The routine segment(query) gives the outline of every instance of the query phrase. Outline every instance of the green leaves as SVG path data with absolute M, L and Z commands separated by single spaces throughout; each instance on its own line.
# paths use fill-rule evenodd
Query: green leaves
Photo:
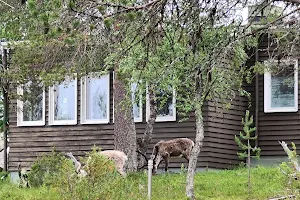
M 134 20 L 137 15 L 135 12 L 128 12 L 130 13 L 126 13 L 128 14 L 126 15 L 129 20 L 132 21 Z
M 107 28 L 111 27 L 112 23 L 113 23 L 113 19 L 111 18 L 107 18 L 105 19 L 104 20 L 104 24 Z
M 98 11 L 103 15 L 106 13 L 106 7 L 104 6 L 97 6 Z
M 27 6 L 29 10 L 36 10 L 36 2 L 37 4 L 36 0 L 27 0 Z
M 75 6 L 75 1 L 73 0 L 69 0 L 69 2 L 68 3 L 70 4 L 68 4 L 69 8 L 73 9 Z

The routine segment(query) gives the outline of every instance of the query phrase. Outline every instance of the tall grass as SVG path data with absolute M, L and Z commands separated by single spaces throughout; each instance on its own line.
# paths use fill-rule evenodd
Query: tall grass
M 76 182 L 76 184 L 66 183 L 58 188 L 57 186 L 42 186 L 34 188 L 20 188 L 16 185 L 7 181 L 0 182 L 0 199 L 15 200 L 40 200 L 59 200 L 63 199 L 70 200 L 82 199 L 125 200 L 147 199 L 147 177 L 146 173 L 129 174 L 125 179 L 117 175 L 108 183 L 109 187 L 105 187 L 103 184 L 95 182 L 93 183 L 83 180 Z M 205 172 L 197 173 L 195 179 L 195 191 L 197 199 L 224 200 L 267 199 L 271 197 L 286 195 L 286 191 L 285 186 L 286 180 L 278 168 L 264 167 L 252 168 L 252 192 L 249 197 L 247 186 L 247 169 L 224 170 L 209 172 Z M 153 200 L 171 200 L 186 199 L 185 194 L 185 173 L 178 174 L 164 174 L 153 176 Z

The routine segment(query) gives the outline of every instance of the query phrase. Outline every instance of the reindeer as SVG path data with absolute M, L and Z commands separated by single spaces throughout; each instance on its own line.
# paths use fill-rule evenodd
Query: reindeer
M 126 176 L 126 173 L 124 171 L 124 166 L 126 162 L 128 159 L 125 153 L 121 151 L 115 150 L 108 150 L 104 151 L 101 151 L 100 154 L 107 157 L 107 158 L 112 160 L 114 162 L 118 172 L 123 176 Z
M 104 156 L 113 161 L 115 165 L 117 170 L 122 176 L 126 176 L 126 174 L 123 169 L 125 164 L 128 159 L 125 153 L 121 151 L 115 150 L 108 150 L 104 151 L 101 151 L 100 154 Z M 75 170 L 77 174 L 81 177 L 85 177 L 87 174 L 87 172 L 86 171 L 82 169 L 82 166 L 80 162 L 75 158 L 71 152 L 70 152 L 66 154 L 69 158 L 70 157 L 73 162 L 75 166 Z M 89 157 L 86 164 L 87 166 L 89 165 L 90 157 Z
M 151 159 L 153 159 L 153 163 L 154 165 L 153 170 L 153 174 L 155 174 L 160 163 L 163 158 L 165 162 L 165 169 L 166 173 L 168 170 L 169 158 L 172 157 L 177 157 L 182 156 L 189 162 L 190 157 L 192 148 L 194 147 L 194 142 L 191 140 L 187 138 L 178 138 L 173 140 L 165 141 L 161 141 L 157 143 L 154 147 L 153 152 L 151 156 Z

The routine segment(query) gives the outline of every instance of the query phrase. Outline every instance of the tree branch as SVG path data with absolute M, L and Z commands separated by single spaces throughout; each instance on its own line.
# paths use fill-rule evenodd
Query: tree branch
M 2 0 L 0 0 L 0 2 L 4 3 L 4 4 L 13 9 L 14 9 L 16 8 Z
M 298 4 L 300 4 L 300 0 L 274 0 L 277 1 L 281 1 L 289 3 Z
M 71 152 L 68 152 L 66 155 L 72 160 L 75 166 L 75 169 L 76 173 L 83 177 L 85 177 L 87 174 L 87 172 L 81 168 L 81 163 L 78 161 L 77 160 L 73 155 Z
M 253 35 L 258 32 L 262 30 L 266 29 L 272 25 L 286 17 L 287 17 L 294 13 L 298 11 L 300 11 L 300 7 L 298 7 L 298 8 L 292 11 L 287 14 L 280 17 L 265 25 L 257 29 L 256 29 L 249 33 L 241 36 L 240 38 L 246 37 L 252 35 Z
M 288 148 L 287 144 L 283 141 L 282 142 L 278 141 L 280 145 L 281 145 L 288 156 L 289 159 L 293 164 L 294 169 L 298 172 L 300 172 L 300 167 L 298 163 L 297 156 L 293 154 L 293 152 Z
M 103 18 L 103 19 L 111 17 L 115 15 L 121 14 L 122 13 L 126 13 L 132 11 L 142 10 L 155 4 L 163 0 L 154 0 L 149 2 L 142 5 L 136 6 L 127 6 L 119 4 L 115 4 L 106 2 L 100 2 L 99 0 L 95 0 L 91 2 L 98 4 L 96 5 L 99 6 L 109 7 L 116 8 L 121 8 L 121 9 L 116 11 L 109 14 L 104 15 L 101 17 L 99 18 Z M 94 16 L 98 18 L 100 17 L 96 16 Z
M 149 2 L 142 5 L 136 6 L 127 6 L 119 4 L 116 4 L 105 2 L 104 3 L 98 0 L 93 0 L 95 1 L 91 1 L 98 4 L 98 6 L 103 6 L 110 7 L 121 8 L 125 10 L 138 10 L 143 9 L 152 5 L 159 2 L 159 1 L 163 1 L 161 0 L 154 0 Z

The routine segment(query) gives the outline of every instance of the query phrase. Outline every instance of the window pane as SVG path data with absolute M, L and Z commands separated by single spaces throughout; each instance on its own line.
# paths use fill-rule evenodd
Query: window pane
M 272 108 L 285 107 L 293 107 L 295 106 L 294 95 L 294 76 L 293 65 L 289 70 L 285 69 L 284 72 L 281 72 L 275 75 L 271 75 L 271 106 Z
M 23 89 L 23 121 L 42 121 L 43 119 L 43 87 L 39 85 L 31 83 L 26 84 L 24 88 Z
M 132 83 L 131 88 L 132 94 L 131 92 L 132 96 L 131 97 L 133 101 L 133 112 L 134 118 L 138 118 L 142 117 L 140 115 L 140 107 L 139 98 L 136 97 L 137 83 Z
M 54 120 L 74 120 L 75 118 L 75 104 L 78 102 L 75 102 L 75 84 L 77 84 L 77 83 L 74 79 L 73 81 L 66 83 L 68 84 L 63 83 L 57 86 L 54 86 Z
M 173 116 L 174 113 L 173 108 L 174 107 L 173 102 L 173 91 L 163 92 L 162 90 L 157 96 L 158 101 L 157 102 L 158 112 L 158 116 Z
M 108 92 L 109 84 L 109 76 L 102 76 L 101 78 L 87 77 L 86 94 L 87 95 L 86 99 L 86 119 L 90 120 L 101 119 L 107 119 L 108 115 L 107 110 L 108 104 L 108 100 L 109 90 Z

